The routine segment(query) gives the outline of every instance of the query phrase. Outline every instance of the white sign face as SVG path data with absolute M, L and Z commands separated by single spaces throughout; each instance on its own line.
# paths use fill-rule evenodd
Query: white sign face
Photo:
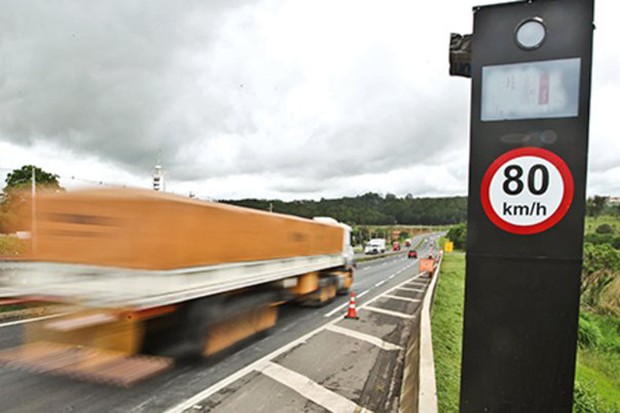
M 523 119 L 578 117 L 579 101 L 580 58 L 565 59 L 504 65 L 486 66 L 482 68 L 481 121 L 489 121 Z
M 498 158 L 489 168 L 484 176 L 481 188 L 481 199 L 483 208 L 491 221 L 500 228 L 516 234 L 532 234 L 544 231 L 554 225 L 562 219 L 571 204 L 574 190 L 572 176 L 564 161 L 552 152 L 538 148 L 520 148 L 506 153 Z

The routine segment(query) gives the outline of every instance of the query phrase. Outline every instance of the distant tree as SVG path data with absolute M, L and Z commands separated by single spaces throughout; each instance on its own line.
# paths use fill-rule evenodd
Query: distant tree
M 34 171 L 36 191 L 65 191 L 60 185 L 58 180 L 59 176 L 45 171 L 40 168 L 33 165 L 25 165 L 20 168 L 14 170 L 8 174 L 5 180 L 6 184 L 1 194 L 0 211 L 0 231 L 5 232 L 11 232 L 17 229 L 19 219 L 18 212 L 26 201 L 26 196 L 24 193 L 28 191 L 32 184 L 33 169 Z
M 586 202 L 586 213 L 587 215 L 595 218 L 599 216 L 605 208 L 607 203 L 608 197 L 600 196 L 593 196 L 595 197 L 588 198 Z
M 383 197 L 376 193 L 367 193 L 360 196 L 335 199 L 322 199 L 318 201 L 306 200 L 286 202 L 275 200 L 261 200 L 251 199 L 228 201 L 221 202 L 258 209 L 268 210 L 269 204 L 273 204 L 274 211 L 309 218 L 316 216 L 329 216 L 351 225 L 443 225 L 463 222 L 466 218 L 467 199 L 463 197 L 435 198 L 413 198 L 410 194 L 401 199 L 390 192 Z
M 11 189 L 27 187 L 31 185 L 32 181 L 32 172 L 34 167 L 35 177 L 35 181 L 38 186 L 44 187 L 50 189 L 61 189 L 60 185 L 58 181 L 59 176 L 45 171 L 33 165 L 26 165 L 18 169 L 16 169 L 9 173 L 5 181 L 6 185 L 4 189 L 4 192 Z

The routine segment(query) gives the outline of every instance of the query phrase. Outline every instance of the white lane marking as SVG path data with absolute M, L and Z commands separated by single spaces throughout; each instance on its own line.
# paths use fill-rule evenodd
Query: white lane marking
M 399 296 L 387 294 L 385 294 L 384 297 L 388 298 L 395 299 L 412 302 L 420 302 L 423 300 L 412 298 Z
M 375 287 L 378 287 L 386 283 L 386 280 L 382 280 L 384 281 L 381 281 L 375 284 Z
M 324 317 L 330 317 L 339 311 L 343 310 L 342 309 L 347 307 L 350 303 L 350 301 L 348 301 L 337 307 L 325 314 L 324 313 Z M 367 294 L 370 290 L 366 290 L 356 295 L 356 298 L 360 298 Z
M 389 279 L 392 279 L 399 273 L 396 273 L 391 275 L 387 278 Z
M 268 361 L 284 353 L 302 343 L 307 341 L 312 337 L 330 326 L 342 320 L 338 317 L 329 321 L 295 340 L 288 343 L 232 374 L 186 400 L 166 410 L 165 413 L 181 413 L 214 394 L 263 365 Z M 373 298 L 357 309 L 362 308 L 367 305 L 379 299 L 384 295 L 393 291 L 410 280 L 407 280 L 389 289 L 383 293 Z M 356 296 L 360 297 L 368 293 L 368 289 Z M 414 279 L 425 273 L 418 273 L 413 279 Z
M 424 290 L 422 289 L 416 289 L 404 287 L 399 287 L 399 290 L 402 290 L 416 292 L 424 292 Z
M 297 339 L 290 342 L 239 370 L 186 400 L 176 405 L 165 411 L 165 413 L 181 413 L 195 405 L 197 403 L 209 397 L 215 393 L 231 384 L 251 372 L 259 369 L 272 359 L 300 344 L 305 342 L 315 335 L 322 331 L 328 326 L 340 321 L 342 318 L 335 318 L 329 321 Z
M 387 290 L 381 294 L 371 299 L 362 305 L 357 308 L 362 308 L 365 306 L 370 304 L 379 299 L 386 294 L 389 294 L 408 282 L 417 278 L 424 274 L 424 272 L 420 272 L 419 274 L 415 275 L 412 279 L 408 280 L 405 281 Z
M 29 319 L 21 320 L 0 324 L 0 328 L 9 326 L 22 324 L 48 319 L 60 317 L 70 313 L 64 313 L 62 314 L 56 314 L 45 316 L 34 318 Z
M 325 314 L 324 317 L 330 317 L 336 313 L 336 312 L 341 311 L 341 310 L 349 305 L 349 302 L 346 302 L 342 304 Z
M 413 318 L 415 316 L 411 315 L 386 309 L 365 305 L 363 309 L 388 315 L 407 319 Z
M 335 325 L 327 326 L 326 330 L 341 334 L 367 342 L 388 351 L 397 350 L 403 349 L 402 347 L 388 342 L 381 339 L 377 337 L 342 327 Z
M 408 287 L 415 288 L 425 287 L 429 284 L 425 283 L 415 283 L 411 282 L 406 284 Z
M 362 411 L 369 412 L 369 410 L 365 409 L 348 399 L 322 386 L 305 376 L 272 362 L 268 362 L 261 372 L 271 378 L 290 388 L 304 397 L 322 406 L 328 410 L 334 412 L 357 412 Z

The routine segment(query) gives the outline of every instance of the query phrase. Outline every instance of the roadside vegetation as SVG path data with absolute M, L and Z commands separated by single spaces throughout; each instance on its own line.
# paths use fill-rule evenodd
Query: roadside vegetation
M 329 216 L 354 227 L 358 225 L 384 226 L 389 225 L 452 225 L 466 220 L 467 197 L 415 198 L 409 194 L 403 197 L 399 197 L 389 193 L 384 196 L 376 193 L 367 193 L 359 196 L 333 199 L 285 201 L 275 200 L 246 199 L 240 200 L 222 200 L 221 202 L 268 211 L 295 215 L 310 218 L 318 216 Z
M 595 197 L 588 200 L 587 215 L 585 226 L 577 360 L 573 412 L 578 413 L 620 413 L 620 207 L 607 205 L 605 197 Z M 433 341 L 440 412 L 458 412 L 460 376 L 465 260 L 462 251 L 445 255 L 438 284 L 432 317 Z M 464 249 L 466 238 L 466 224 L 458 224 L 449 230 L 446 237 L 454 242 L 456 248 Z
M 433 350 L 436 372 L 437 392 L 439 408 L 439 412 L 458 412 L 460 384 L 460 371 L 462 344 L 462 335 L 465 263 L 465 253 L 458 251 L 444 255 L 439 279 L 433 305 L 432 316 L 432 330 Z

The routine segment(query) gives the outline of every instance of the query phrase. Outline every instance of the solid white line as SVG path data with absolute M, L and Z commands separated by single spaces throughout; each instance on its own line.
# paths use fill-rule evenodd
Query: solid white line
M 419 299 L 416 299 L 412 298 L 404 297 L 393 295 L 385 294 L 384 297 L 395 299 L 412 302 L 420 302 L 423 300 Z
M 347 303 L 342 304 L 325 314 L 324 317 L 330 317 L 336 313 L 336 312 L 340 311 L 344 308 L 349 305 L 349 302 L 345 302 Z
M 56 314 L 45 316 L 34 318 L 29 319 L 21 320 L 0 324 L 0 328 L 5 327 L 33 322 L 47 319 L 56 318 L 70 313 L 64 313 L 62 314 Z
M 259 369 L 263 366 L 270 360 L 306 341 L 318 333 L 322 331 L 328 326 L 340 321 L 342 318 L 334 318 L 308 333 L 270 353 L 214 384 L 208 388 L 198 393 L 192 397 L 165 411 L 165 413 L 181 413 L 202 400 L 207 398 L 251 372 Z
M 364 306 L 363 309 L 388 315 L 407 319 L 413 318 L 415 316 L 407 314 L 399 312 L 389 310 L 372 306 Z
M 375 287 L 378 287 L 386 283 L 386 280 L 382 280 L 384 281 L 381 281 L 375 284 Z
M 306 341 L 329 326 L 342 320 L 338 317 L 331 320 L 293 341 L 266 355 L 260 359 L 241 369 L 188 399 L 165 411 L 165 413 L 181 413 L 202 400 L 205 399 L 263 365 L 270 360 Z M 383 295 L 393 291 L 410 280 L 407 280 L 391 288 L 382 294 L 374 297 L 363 305 L 359 306 L 358 309 L 363 308 L 367 305 L 379 299 Z M 369 289 L 357 295 L 358 298 L 368 293 Z M 421 272 L 412 278 L 414 279 L 425 273 Z
M 385 341 L 377 337 L 335 325 L 327 326 L 326 330 L 341 334 L 364 341 L 386 350 L 390 351 L 394 350 L 398 350 L 402 349 L 402 347 Z
M 350 400 L 318 384 L 307 377 L 300 374 L 275 363 L 268 362 L 261 372 L 271 378 L 277 381 L 295 391 L 304 397 L 322 406 L 328 410 L 334 412 L 351 412 L 368 411 Z
M 433 293 L 436 285 L 442 260 L 440 259 L 430 284 L 429 289 L 424 298 L 421 311 L 420 330 L 420 357 L 419 361 L 420 377 L 418 395 L 418 411 L 433 413 L 438 413 L 437 388 L 436 383 L 432 341 L 431 321 L 430 310 Z

